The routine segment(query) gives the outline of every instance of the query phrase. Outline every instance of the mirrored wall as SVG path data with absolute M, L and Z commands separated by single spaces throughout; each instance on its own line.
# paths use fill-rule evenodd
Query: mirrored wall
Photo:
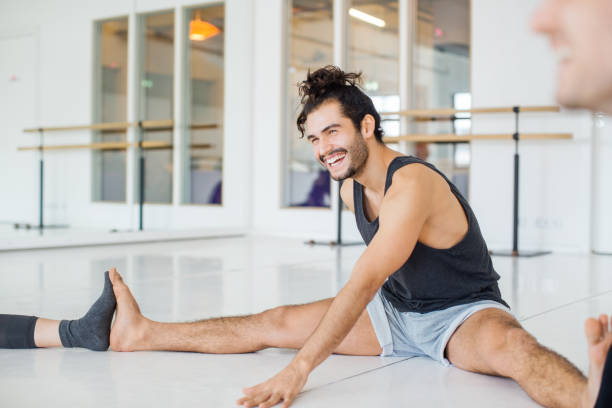
M 173 119 L 174 101 L 173 85 L 174 79 L 174 11 L 169 11 L 141 16 L 139 41 L 141 54 L 139 60 L 139 106 L 138 119 L 144 121 L 165 121 Z M 149 203 L 172 203 L 172 186 L 173 158 L 172 149 L 168 147 L 162 147 L 158 149 L 145 149 L 143 153 L 145 158 L 144 179 L 144 202 Z M 173 127 L 166 125 L 142 130 L 142 140 L 164 142 L 171 145 L 173 140 Z
M 188 85 L 185 89 L 185 97 L 187 105 L 185 122 L 187 126 L 186 134 L 188 158 L 184 161 L 188 167 L 184 172 L 182 202 L 192 204 L 222 204 L 223 154 L 224 52 L 225 36 L 225 10 L 223 5 L 215 5 L 187 10 L 186 38 L 188 43 L 187 50 Z
M 330 192 L 330 176 L 314 157 L 311 145 L 301 138 L 296 126 L 296 120 L 299 113 L 300 105 L 297 84 L 305 79 L 308 71 L 313 71 L 325 65 L 333 64 L 333 0 L 294 0 L 289 2 L 287 51 L 288 50 L 286 94 L 285 136 L 283 164 L 282 207 L 318 207 L 329 208 L 331 203 Z
M 295 128 L 295 120 L 299 106 L 295 84 L 305 79 L 308 69 L 314 70 L 333 62 L 334 32 L 334 25 L 341 26 L 335 33 L 346 33 L 341 46 L 346 71 L 363 73 L 363 89 L 372 99 L 379 112 L 397 112 L 401 109 L 471 108 L 470 81 L 470 0 L 409 0 L 402 2 L 395 0 L 342 0 L 343 19 L 334 18 L 332 1 L 289 1 L 288 29 L 287 104 L 283 190 L 283 205 L 292 207 L 306 205 L 327 206 L 329 201 L 311 200 L 313 191 L 329 191 L 329 177 L 313 158 L 312 153 Z M 468 143 L 389 143 L 391 147 L 431 162 L 447 175 L 467 197 L 469 189 L 470 148 Z M 440 121 L 406 120 L 406 126 L 402 128 L 400 115 L 385 115 L 382 124 L 386 136 L 391 137 L 403 134 L 465 134 L 471 132 L 471 119 L 469 114 L 460 114 Z M 408 56 L 403 66 L 400 60 L 400 52 L 407 52 Z M 409 37 L 401 42 L 400 31 Z M 400 21 L 407 26 L 400 28 Z M 402 82 L 407 89 L 400 89 Z M 406 50 L 401 50 L 402 43 Z
M 93 119 L 94 123 L 126 122 L 127 108 L 127 59 L 128 37 L 128 17 L 96 22 L 94 28 L 95 57 L 94 62 L 94 84 Z M 94 150 L 92 154 L 93 164 L 92 197 L 94 201 L 121 202 L 126 201 L 126 149 L 109 150 Z M 116 142 L 125 142 L 127 133 L 125 129 L 96 131 L 93 134 L 93 141 L 97 143 Z
M 418 0 L 418 10 L 413 57 L 413 101 L 411 109 L 425 109 L 446 108 L 465 109 L 471 107 L 470 81 L 470 0 Z M 413 154 L 434 164 L 452 180 L 467 198 L 469 190 L 470 143 L 427 143 L 419 142 L 414 144 Z M 413 121 L 408 131 L 419 134 L 452 133 L 463 134 L 470 133 L 471 123 L 469 114 L 460 114 L 451 120 L 423 121 Z
M 378 1 L 362 0 L 349 0 L 347 6 L 347 22 L 348 30 L 346 54 L 347 63 L 346 67 L 349 72 L 363 72 L 363 89 L 372 100 L 378 112 L 387 112 L 400 111 L 399 72 L 399 39 L 398 4 L 397 0 L 382 0 Z M 398 116 L 386 119 L 381 123 L 386 136 L 398 136 L 400 131 Z

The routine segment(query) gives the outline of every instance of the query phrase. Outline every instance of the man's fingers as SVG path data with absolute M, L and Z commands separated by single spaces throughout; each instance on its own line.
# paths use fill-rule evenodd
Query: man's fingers
M 294 401 L 297 395 L 298 394 L 289 394 L 284 397 L 283 398 L 283 403 L 282 408 L 289 408 L 292 404 Z
M 243 400 L 245 400 L 240 404 L 242 405 L 246 403 L 247 408 L 248 407 L 252 407 L 256 406 L 269 399 L 270 395 L 270 393 L 266 391 L 261 391 L 257 393 L 254 393 L 242 399 Z
M 242 405 L 250 398 L 248 397 L 243 397 L 239 399 L 236 402 L 237 405 Z
M 609 320 L 608 315 L 604 314 L 603 314 L 599 316 L 599 320 L 602 326 L 604 335 L 609 332 Z
M 237 405 L 242 406 L 248 407 L 252 407 L 256 405 L 250 399 L 250 397 L 247 397 L 243 398 L 237 402 Z
M 237 401 L 237 405 L 241 406 L 252 407 L 256 405 L 257 405 L 254 401 L 254 397 L 252 396 L 248 396 L 242 398 Z
M 268 400 L 261 404 L 260 403 L 260 408 L 269 408 L 275 405 L 281 400 L 281 395 L 283 394 L 277 393 L 273 393 Z

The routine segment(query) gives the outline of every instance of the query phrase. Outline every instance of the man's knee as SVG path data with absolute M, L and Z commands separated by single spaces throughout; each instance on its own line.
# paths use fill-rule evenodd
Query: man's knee
M 535 353 L 541 347 L 535 338 L 520 326 L 511 325 L 490 332 L 485 346 L 482 350 L 484 357 L 494 369 L 494 371 L 504 376 L 514 378 L 520 375 L 520 370 L 524 366 L 523 362 Z
M 266 339 L 267 339 L 268 346 L 275 347 L 288 347 L 287 342 L 290 335 L 290 306 L 280 306 L 265 311 L 261 313 L 262 325 Z

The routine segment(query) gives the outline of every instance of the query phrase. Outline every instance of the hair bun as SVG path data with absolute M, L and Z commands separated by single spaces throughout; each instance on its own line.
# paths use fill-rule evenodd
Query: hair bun
M 306 79 L 299 84 L 299 93 L 302 98 L 302 103 L 309 99 L 312 100 L 324 95 L 333 89 L 348 86 L 357 86 L 361 84 L 361 72 L 357 73 L 346 73 L 336 66 L 332 65 L 328 65 L 311 73 L 309 69 Z

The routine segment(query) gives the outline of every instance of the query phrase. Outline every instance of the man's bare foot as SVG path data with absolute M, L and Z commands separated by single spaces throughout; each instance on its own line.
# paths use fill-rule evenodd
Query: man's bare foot
M 147 327 L 150 321 L 144 317 L 140 311 L 139 307 L 127 285 L 123 282 L 122 278 L 115 268 L 110 268 L 109 275 L 117 302 L 116 314 L 114 322 L 111 329 L 110 338 L 110 347 L 115 351 L 130 351 L 143 350 L 147 349 L 146 340 Z
M 588 342 L 589 368 L 588 383 L 584 403 L 584 407 L 593 408 L 598 398 L 606 358 L 612 342 L 612 334 L 610 331 L 609 319 L 608 315 L 601 315 L 598 320 L 590 317 L 585 323 L 585 334 Z

